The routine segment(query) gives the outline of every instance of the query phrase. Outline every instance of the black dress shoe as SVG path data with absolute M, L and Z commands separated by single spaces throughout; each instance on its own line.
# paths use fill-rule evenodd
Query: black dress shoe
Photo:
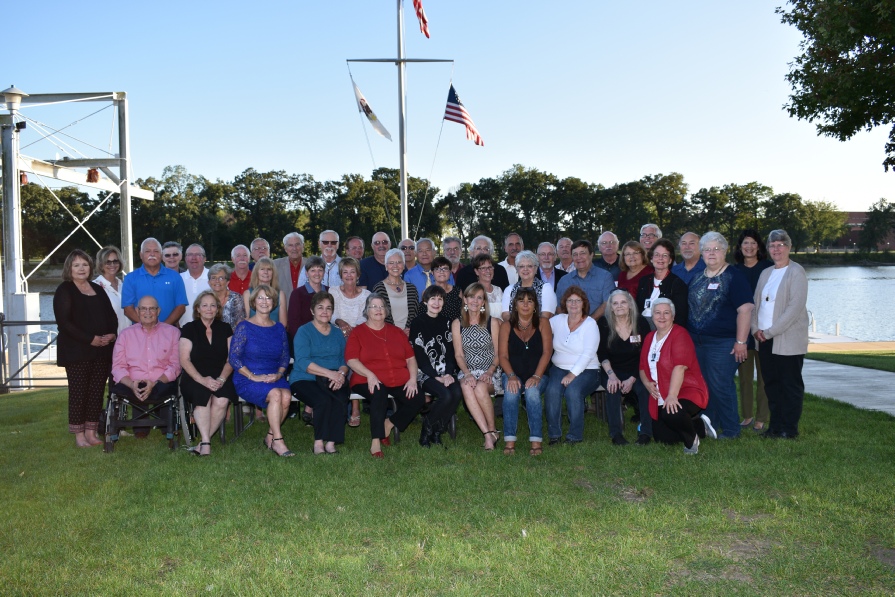
M 553 446 L 561 443 L 561 438 L 550 438 L 548 444 L 549 446 Z
M 628 445 L 629 443 L 624 437 L 624 436 L 620 434 L 615 434 L 617 435 L 612 436 L 611 440 L 613 445 L 621 446 L 624 445 Z
M 422 427 L 420 436 L 419 441 L 420 446 L 429 448 L 431 445 L 431 437 L 433 433 L 432 428 L 427 417 L 423 417 L 421 427 Z
M 779 439 L 783 435 L 775 430 L 769 429 L 760 435 L 761 438 L 768 439 Z
M 638 438 L 636 441 L 636 445 L 648 445 L 652 441 L 651 437 L 645 434 L 640 434 L 639 436 L 638 434 Z
M 798 432 L 788 432 L 784 431 L 779 433 L 779 438 L 782 439 L 791 439 L 789 440 L 795 439 L 799 436 Z

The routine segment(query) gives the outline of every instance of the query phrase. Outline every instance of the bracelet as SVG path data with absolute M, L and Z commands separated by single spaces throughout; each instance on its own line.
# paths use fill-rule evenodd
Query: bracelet
M 225 379 L 221 377 L 217 377 L 219 378 L 216 378 L 216 380 L 223 383 L 224 381 L 225 383 Z
M 343 376 L 344 377 L 346 377 L 346 373 L 345 372 L 341 370 L 337 370 L 339 374 Z
M 610 370 L 606 371 L 607 375 L 614 375 L 614 371 L 612 369 L 608 369 Z
M 737 338 L 736 343 L 736 344 L 741 345 L 746 345 L 747 343 L 747 341 L 739 341 Z
M 508 378 L 515 378 L 518 376 L 513 372 L 507 374 Z
M 534 374 L 532 377 L 533 378 L 537 379 L 539 382 L 542 378 L 542 376 Z

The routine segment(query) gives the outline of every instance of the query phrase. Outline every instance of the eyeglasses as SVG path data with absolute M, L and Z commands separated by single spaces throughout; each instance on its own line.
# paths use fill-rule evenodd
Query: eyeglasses
M 227 278 L 224 276 L 214 276 L 209 278 L 210 282 L 222 282 L 227 281 Z
M 204 258 L 205 256 L 204 254 L 200 253 L 187 253 L 186 256 L 187 258 L 196 257 L 200 257 Z
M 116 259 L 111 259 L 113 260 L 107 260 L 105 261 L 105 265 L 120 265 L 121 262 L 120 261 Z
M 400 266 L 404 267 L 404 263 L 400 262 L 392 261 L 390 261 L 386 263 L 387 267 Z
M 616 242 L 611 240 L 609 241 L 600 241 L 599 244 L 601 246 L 611 246 L 617 243 Z
M 163 257 L 167 259 L 174 258 L 179 258 L 181 254 L 177 253 L 172 253 L 174 254 L 163 254 Z
M 444 273 L 448 273 L 452 270 L 450 268 L 445 266 L 441 266 L 441 267 L 436 268 L 432 271 L 437 272 Z
M 708 253 L 710 254 L 718 252 L 724 252 L 725 250 L 720 247 L 708 247 L 703 249 L 702 250 L 703 253 Z
M 773 243 L 768 246 L 769 250 L 774 250 L 781 249 L 787 247 L 787 245 L 783 243 Z
M 142 306 L 137 308 L 137 310 L 141 312 L 153 312 L 159 310 L 159 307 L 148 307 Z
M 655 260 L 656 259 L 661 259 L 666 260 L 670 258 L 669 254 L 658 253 L 654 253 L 652 258 Z
M 269 297 L 262 295 L 260 295 L 255 298 L 256 302 L 260 301 L 269 302 L 273 300 L 271 297 Z
M 639 256 L 641 254 L 638 252 L 627 252 L 622 255 L 625 257 Z
M 412 245 L 408 246 L 401 246 L 400 248 L 402 251 L 413 250 L 416 248 Z
M 373 244 L 376 245 L 386 245 L 390 244 L 390 241 L 388 240 L 379 240 L 377 241 L 373 241 L 372 245 Z
M 338 241 L 334 240 L 321 240 L 320 243 L 324 245 L 337 245 Z
M 481 271 L 490 271 L 494 270 L 494 267 L 492 266 L 484 266 L 486 267 L 481 267 L 475 268 L 476 270 Z
M 369 306 L 369 310 L 383 310 L 386 308 L 382 305 L 376 305 L 372 304 Z
M 566 300 L 566 304 L 583 304 L 583 300 L 579 298 L 570 298 Z
M 657 234 L 651 233 L 641 233 L 640 238 L 658 238 Z

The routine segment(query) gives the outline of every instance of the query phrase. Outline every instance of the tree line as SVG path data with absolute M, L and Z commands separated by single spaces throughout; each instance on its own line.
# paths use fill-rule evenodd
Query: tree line
M 755 228 L 765 234 L 774 227 L 789 231 L 796 250 L 825 246 L 845 232 L 846 216 L 827 201 L 805 201 L 796 193 L 775 193 L 771 187 L 755 182 L 702 188 L 692 193 L 681 173 L 649 175 L 638 180 L 606 187 L 573 177 L 562 178 L 533 168 L 516 165 L 497 176 L 462 185 L 443 193 L 423 178 L 408 178 L 410 233 L 413 238 L 457 235 L 467 244 L 477 234 L 487 234 L 499 244 L 506 234 L 516 230 L 528 244 L 565 236 L 595 240 L 602 231 L 611 230 L 623 240 L 638 238 L 641 224 L 652 221 L 674 240 L 685 231 L 720 231 L 732 244 L 742 228 Z M 208 179 L 188 172 L 183 166 L 168 166 L 160 176 L 136 180 L 138 185 L 154 192 L 154 201 L 132 200 L 134 250 L 144 237 L 202 244 L 210 260 L 228 260 L 231 248 L 260 236 L 269 240 L 277 253 L 283 236 L 296 229 L 307 237 L 306 253 L 315 253 L 318 233 L 329 228 L 338 231 L 343 239 L 357 235 L 367 243 L 377 230 L 386 231 L 396 243 L 400 229 L 399 178 L 396 169 L 377 168 L 368 179 L 359 174 L 345 174 L 340 180 L 318 181 L 310 174 L 290 174 L 281 170 L 260 172 L 250 167 L 229 181 Z M 22 187 L 22 217 L 25 258 L 32 259 L 45 256 L 69 234 L 76 222 L 96 210 L 85 226 L 101 244 L 118 244 L 120 236 L 119 195 L 91 195 L 71 186 L 54 191 L 59 200 L 41 185 L 31 184 Z M 61 261 L 72 248 L 96 246 L 81 229 L 65 242 L 53 261 Z M 879 235 L 889 220 L 874 219 L 872 230 Z M 892 206 L 882 199 L 875 207 L 892 216 Z

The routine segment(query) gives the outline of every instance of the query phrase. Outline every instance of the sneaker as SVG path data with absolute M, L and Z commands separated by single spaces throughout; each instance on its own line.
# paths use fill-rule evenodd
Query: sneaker
M 695 435 L 693 444 L 690 448 L 684 447 L 684 453 L 686 454 L 693 455 L 698 454 L 699 441 L 699 437 Z
M 715 429 L 712 427 L 711 422 L 709 417 L 703 413 L 700 416 L 704 423 L 706 435 L 713 439 L 717 439 L 718 435 Z

